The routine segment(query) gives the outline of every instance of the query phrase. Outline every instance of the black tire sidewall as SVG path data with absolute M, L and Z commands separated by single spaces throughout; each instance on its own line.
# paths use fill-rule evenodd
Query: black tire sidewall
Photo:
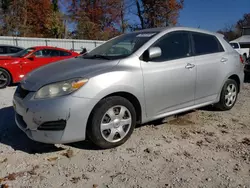
M 223 110 L 229 110 L 233 108 L 236 102 L 238 97 L 239 87 L 236 81 L 231 79 L 228 79 L 225 83 L 222 90 L 220 98 L 219 107 Z M 230 107 L 226 105 L 225 95 L 226 95 L 228 85 L 231 85 L 229 84 L 234 84 L 237 90 L 236 98 L 233 104 L 233 105 L 230 106 Z
M 87 127 L 87 134 L 90 140 L 95 144 L 101 148 L 106 149 L 115 147 L 121 145 L 126 142 L 133 132 L 134 129 L 136 124 L 136 112 L 134 107 L 131 103 L 131 102 L 126 99 L 122 97 L 117 96 L 113 96 L 104 99 L 99 102 L 94 109 L 92 113 L 91 118 Z M 118 106 L 116 105 L 121 105 L 126 107 L 130 112 L 132 120 L 132 123 L 129 131 L 125 137 L 121 140 L 118 142 L 113 143 L 106 141 L 103 137 L 101 133 L 100 127 L 102 119 L 107 110 L 114 106 Z
M 4 75 L 5 73 L 7 77 L 7 81 L 5 85 L 4 86 L 0 86 L 0 89 L 2 89 L 8 86 L 9 84 L 10 86 L 11 81 L 11 77 L 9 73 L 9 72 L 4 69 L 0 68 L 0 71 L 4 72 Z

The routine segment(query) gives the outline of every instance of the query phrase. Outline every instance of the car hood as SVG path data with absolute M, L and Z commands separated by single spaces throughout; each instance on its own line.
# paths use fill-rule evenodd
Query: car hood
M 92 59 L 86 59 L 79 57 L 77 58 L 73 58 L 60 61 L 41 67 L 27 74 L 21 82 L 23 88 L 24 88 L 31 91 L 36 91 L 43 86 L 48 84 L 50 83 L 57 82 L 74 78 L 81 77 L 89 77 L 87 76 L 94 73 L 94 72 L 113 67 L 113 66 L 117 65 L 119 61 L 118 60 L 114 60 Z

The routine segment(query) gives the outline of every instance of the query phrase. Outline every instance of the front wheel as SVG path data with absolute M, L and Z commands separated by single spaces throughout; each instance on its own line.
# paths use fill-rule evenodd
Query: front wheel
M 235 80 L 229 79 L 228 79 L 224 85 L 222 90 L 221 93 L 220 99 L 219 103 L 215 104 L 217 105 L 215 106 L 221 110 L 229 110 L 235 105 L 238 95 L 239 87 Z
M 4 69 L 0 68 L 0 89 L 7 87 L 11 82 L 11 77 L 9 73 Z
M 133 131 L 136 124 L 136 112 L 134 106 L 126 99 L 122 97 L 116 96 L 112 96 L 114 97 L 109 97 L 104 99 L 99 102 L 93 111 L 91 117 L 90 121 L 87 128 L 87 134 L 91 141 L 98 146 L 102 148 L 112 148 L 121 145 L 126 142 L 131 135 Z

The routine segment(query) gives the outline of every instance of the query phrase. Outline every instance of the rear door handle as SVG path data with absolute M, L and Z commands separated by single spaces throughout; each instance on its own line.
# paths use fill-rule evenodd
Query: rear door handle
M 225 62 L 229 59 L 226 58 L 223 58 L 222 57 L 221 62 Z
M 189 63 L 184 67 L 187 69 L 191 69 L 195 67 L 195 65 L 193 64 Z

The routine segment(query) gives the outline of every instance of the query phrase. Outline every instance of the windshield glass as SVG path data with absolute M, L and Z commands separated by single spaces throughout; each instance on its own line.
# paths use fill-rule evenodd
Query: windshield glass
M 144 32 L 140 33 L 139 32 L 135 33 L 125 34 L 111 40 L 96 48 L 82 57 L 85 58 L 93 58 L 112 59 L 116 59 L 126 57 L 130 55 L 136 51 L 154 36 L 158 33 L 156 32 Z
M 25 49 L 12 55 L 12 57 L 23 57 L 32 52 L 36 49 L 34 48 L 29 48 Z
M 239 47 L 240 46 L 236 43 L 230 43 L 231 45 L 234 49 L 238 49 Z

